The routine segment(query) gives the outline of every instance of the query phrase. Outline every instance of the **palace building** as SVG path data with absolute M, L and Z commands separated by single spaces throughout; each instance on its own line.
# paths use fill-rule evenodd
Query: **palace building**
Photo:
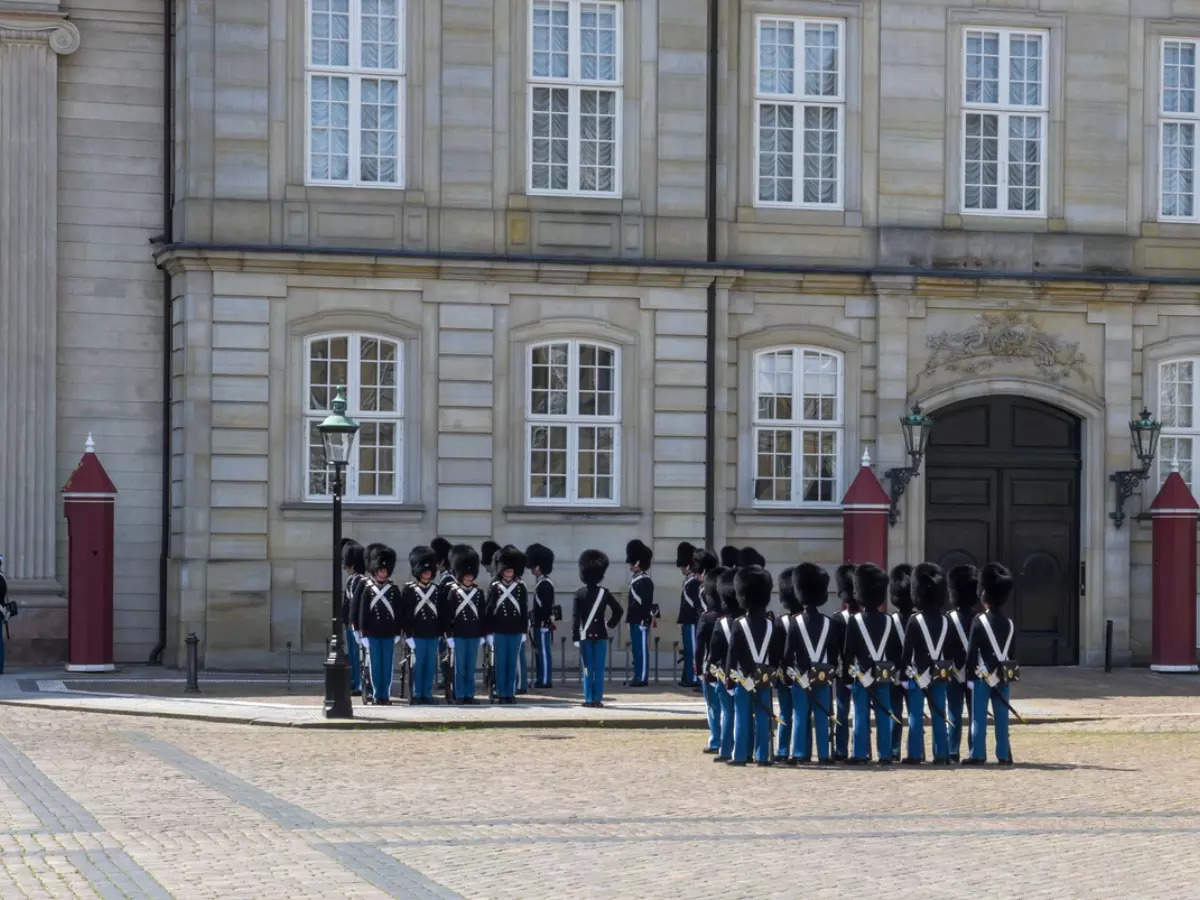
M 1200 452 L 1200 222 L 1196 155 L 1200 3 L 1178 0 L 1004 4 L 965 0 L 0 0 L 0 388 L 5 399 L 0 461 L 0 550 L 20 612 L 9 658 L 60 661 L 66 645 L 66 529 L 58 496 L 90 433 L 117 488 L 117 660 L 178 662 L 193 631 L 207 667 L 276 667 L 290 644 L 315 661 L 329 632 L 330 482 L 315 429 L 340 385 L 361 428 L 346 499 L 346 533 L 406 550 L 431 538 L 552 546 L 560 592 L 577 588 L 574 560 L 588 546 L 610 553 L 609 584 L 622 592 L 624 542 L 636 536 L 654 546 L 665 619 L 674 620 L 676 542 L 755 545 L 775 572 L 804 558 L 831 567 L 843 562 L 841 500 L 867 448 L 877 475 L 906 463 L 900 418 L 916 403 L 936 421 L 921 469 L 900 500 L 887 561 L 1002 561 L 1018 575 L 1013 609 L 1024 663 L 1098 663 L 1110 619 L 1116 663 L 1147 663 L 1151 637 L 1150 501 L 1173 466 L 1191 487 Z M 1145 405 L 1163 426 L 1157 459 L 1118 524 L 1112 472 L 1136 468 L 1128 424 Z

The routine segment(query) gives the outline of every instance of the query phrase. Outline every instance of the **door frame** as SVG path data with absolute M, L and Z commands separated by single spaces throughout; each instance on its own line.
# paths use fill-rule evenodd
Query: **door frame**
M 914 396 L 913 400 L 936 419 L 938 410 L 963 401 L 981 399 L 1000 394 L 1024 397 L 1041 402 L 1071 414 L 1080 420 L 1081 440 L 1079 555 L 1086 574 L 1077 612 L 1078 633 L 1078 660 L 1083 666 L 1103 663 L 1106 590 L 1117 598 L 1129 595 L 1129 534 L 1107 526 L 1105 498 L 1104 440 L 1106 419 L 1102 404 L 1067 388 L 1018 377 L 992 378 L 969 380 Z M 902 521 L 904 543 L 912 551 L 907 557 L 917 560 L 925 559 L 926 496 L 924 478 L 918 477 L 910 483 Z

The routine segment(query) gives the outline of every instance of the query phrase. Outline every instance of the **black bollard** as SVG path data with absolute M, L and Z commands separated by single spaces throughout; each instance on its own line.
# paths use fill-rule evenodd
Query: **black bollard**
M 187 682 L 184 693 L 199 693 L 198 680 L 198 648 L 199 638 L 194 632 L 189 633 L 185 641 L 187 648 Z
M 1112 669 L 1112 653 L 1113 631 L 1114 623 L 1112 619 L 1107 619 L 1105 629 L 1105 662 L 1104 669 L 1106 673 L 1111 673 Z
M 660 638 L 656 635 L 654 639 L 654 652 L 655 656 L 654 663 L 654 676 L 655 684 L 659 684 L 659 646 Z

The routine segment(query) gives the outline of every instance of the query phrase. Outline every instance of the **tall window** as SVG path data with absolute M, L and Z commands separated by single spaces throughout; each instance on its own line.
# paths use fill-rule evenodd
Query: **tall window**
M 755 83 L 756 148 L 756 206 L 840 208 L 843 202 L 844 88 L 843 22 L 834 20 L 783 18 L 758 18 L 757 23 L 757 75 Z
M 1200 359 L 1188 358 L 1161 362 L 1159 369 L 1159 387 L 1158 418 L 1162 423 L 1157 460 L 1159 485 L 1164 481 L 1176 464 L 1184 481 L 1192 489 L 1197 449 L 1200 449 L 1200 422 L 1197 422 L 1195 403 L 1195 376 L 1200 364 Z
M 1197 124 L 1200 120 L 1196 102 L 1196 71 L 1197 41 L 1170 38 L 1162 40 L 1162 54 L 1160 102 L 1160 138 L 1161 154 L 1160 177 L 1161 192 L 1160 215 L 1163 219 L 1198 221 L 1195 199 L 1196 162 L 1195 157 Z
M 403 185 L 404 108 L 406 87 L 404 41 L 404 0 L 308 0 L 309 41 L 307 51 L 307 184 L 324 184 L 399 187 Z
M 344 385 L 349 416 L 360 423 L 355 454 L 346 474 L 345 496 L 348 500 L 397 502 L 402 498 L 403 416 L 401 362 L 402 347 L 398 342 L 377 336 L 357 334 L 340 334 L 308 338 L 306 344 L 305 410 L 307 442 L 305 493 L 309 500 L 329 497 L 333 470 L 326 467 L 322 440 L 317 426 L 329 413 L 337 388 Z
M 1048 101 L 1046 85 L 1048 32 L 999 29 L 967 29 L 964 33 L 963 142 L 963 212 L 1034 216 L 1045 214 L 1045 164 Z
M 534 504 L 617 505 L 619 496 L 618 468 L 620 439 L 619 350 L 606 344 L 569 340 L 533 345 L 528 350 L 528 375 L 526 479 L 527 502 Z
M 611 2 L 588 2 L 584 0 L 532 0 L 530 27 L 529 143 L 529 189 L 531 193 L 569 193 L 618 196 L 620 190 L 621 88 L 621 3 Z
M 755 355 L 753 437 L 755 458 L 754 503 L 760 506 L 799 506 L 837 503 L 840 498 L 840 460 L 843 435 L 843 358 L 839 353 L 819 348 L 789 347 L 764 350 Z

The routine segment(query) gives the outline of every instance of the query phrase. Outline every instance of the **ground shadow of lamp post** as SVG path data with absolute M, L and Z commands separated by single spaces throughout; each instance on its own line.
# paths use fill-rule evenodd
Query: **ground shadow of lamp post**
M 1116 486 L 1116 509 L 1109 515 L 1119 529 L 1126 517 L 1123 508 L 1126 500 L 1130 498 L 1138 485 L 1148 478 L 1156 453 L 1162 423 L 1153 418 L 1149 410 L 1144 407 L 1139 418 L 1130 421 L 1129 425 L 1134 452 L 1140 464 L 1140 468 L 1132 470 L 1117 470 L 1110 475 L 1110 479 Z
M 903 495 L 910 481 L 919 475 L 920 467 L 934 420 L 923 413 L 919 405 L 914 405 L 908 414 L 900 418 L 906 452 L 909 462 L 908 466 L 889 469 L 883 475 L 889 482 L 890 503 L 888 517 L 890 526 L 894 526 L 899 520 L 898 502 Z
M 323 443 L 327 470 L 332 467 L 330 490 L 333 502 L 332 583 L 332 627 L 325 667 L 325 696 L 324 709 L 326 718 L 349 718 L 353 716 L 345 641 L 345 630 L 341 622 L 341 606 L 343 590 L 341 566 L 342 510 L 343 477 L 351 456 L 359 424 L 346 416 L 346 404 L 343 387 L 338 386 L 332 405 L 332 412 L 318 427 Z

